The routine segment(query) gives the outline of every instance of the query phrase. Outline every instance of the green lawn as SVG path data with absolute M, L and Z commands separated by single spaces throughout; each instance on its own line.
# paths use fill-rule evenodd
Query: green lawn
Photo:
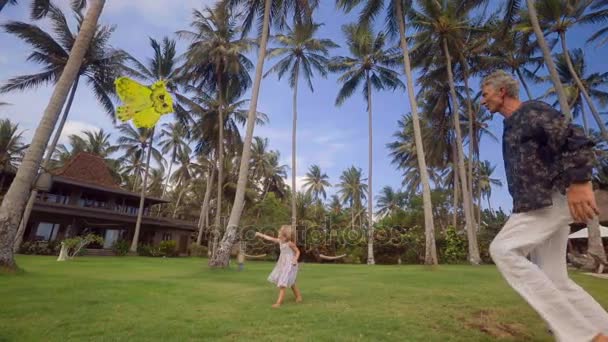
M 265 262 L 249 262 L 244 271 L 208 269 L 204 260 L 192 258 L 164 259 L 133 257 L 84 257 L 62 263 L 56 262 L 54 257 L 18 256 L 18 264 L 26 271 L 20 275 L 0 275 L 0 341 L 115 341 L 276 340 L 351 341 L 355 340 L 438 341 L 492 341 L 498 338 L 515 341 L 552 341 L 541 320 L 504 282 L 494 267 L 445 266 L 429 269 L 419 266 L 384 266 L 303 264 L 299 277 L 305 303 L 295 304 L 290 292 L 283 307 L 275 310 L 270 307 L 276 296 L 275 288 L 265 280 L 273 265 Z M 604 306 L 608 306 L 607 281 L 575 273 L 574 279 L 593 294 Z

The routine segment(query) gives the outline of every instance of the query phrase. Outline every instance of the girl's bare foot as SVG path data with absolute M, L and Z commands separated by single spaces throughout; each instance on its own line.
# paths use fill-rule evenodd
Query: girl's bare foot
M 281 304 L 280 303 L 276 303 L 272 305 L 272 308 L 280 308 Z
M 303 297 L 297 297 L 295 301 L 297 303 L 301 303 L 303 299 L 301 298 Z

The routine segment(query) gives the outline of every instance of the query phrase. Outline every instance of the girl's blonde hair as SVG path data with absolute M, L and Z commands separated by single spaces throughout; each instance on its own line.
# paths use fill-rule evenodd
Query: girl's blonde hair
M 291 228 L 293 227 L 290 225 L 282 225 L 279 230 L 279 237 L 283 237 L 286 241 L 291 242 L 295 241 L 295 230 Z

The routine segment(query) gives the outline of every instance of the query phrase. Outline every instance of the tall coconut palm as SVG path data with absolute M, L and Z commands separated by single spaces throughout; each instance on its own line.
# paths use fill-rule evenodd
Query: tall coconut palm
M 208 262 L 211 267 L 227 267 L 232 246 L 237 236 L 237 230 L 244 207 L 245 194 L 247 187 L 251 147 L 253 138 L 259 93 L 264 64 L 271 21 L 280 23 L 284 22 L 287 15 L 293 14 L 297 21 L 311 21 L 312 10 L 318 5 L 318 0 L 228 0 L 232 7 L 244 6 L 246 10 L 243 34 L 247 33 L 256 18 L 260 24 L 261 28 L 257 64 L 255 74 L 244 142 L 241 156 L 236 193 L 229 220 L 222 242 L 217 254 Z
M 150 166 L 151 157 L 154 156 L 156 162 L 160 164 L 162 160 L 162 155 L 159 150 L 154 147 L 154 129 L 140 128 L 136 129 L 132 126 L 128 124 L 124 124 L 119 127 L 121 135 L 117 141 L 127 156 L 133 155 L 140 156 L 139 160 L 143 160 L 145 155 L 146 161 L 143 167 L 143 178 L 140 190 L 140 200 L 138 214 L 134 234 L 130 248 L 130 252 L 136 252 L 137 249 L 142 218 Z M 141 163 L 135 171 L 135 179 L 134 186 L 137 186 L 137 180 L 141 171 Z
M 170 153 L 169 166 L 165 182 L 162 191 L 162 198 L 166 194 L 168 186 L 169 180 L 171 178 L 173 165 L 177 162 L 176 157 L 183 153 L 190 154 L 191 150 L 188 144 L 187 136 L 189 135 L 188 128 L 180 122 L 173 122 L 171 123 L 164 123 L 161 130 L 159 138 L 160 138 L 159 145 L 163 154 Z
M 40 166 L 44 152 L 59 116 L 62 107 L 74 82 L 78 77 L 83 62 L 89 49 L 89 44 L 95 34 L 98 19 L 103 9 L 106 0 L 91 0 L 86 14 L 81 24 L 79 33 L 73 43 L 70 54 L 57 83 L 44 114 L 35 132 L 30 146 L 25 154 L 21 165 L 0 207 L 0 269 L 14 270 L 16 266 L 13 256 L 13 246 L 21 214 Z
M 389 216 L 400 210 L 402 210 L 405 206 L 407 197 L 404 192 L 399 191 L 395 191 L 391 186 L 384 186 L 380 192 L 377 198 L 377 205 L 378 209 L 376 213 L 378 215 L 381 217 Z
M 174 100 L 174 113 L 177 121 L 186 127 L 190 120 L 189 114 L 184 108 L 182 104 L 184 97 L 179 91 L 178 87 L 182 81 L 180 71 L 178 67 L 178 59 L 175 40 L 164 37 L 161 42 L 149 37 L 150 45 L 153 51 L 153 58 L 148 58 L 146 62 L 142 62 L 130 55 L 128 56 L 129 66 L 122 67 L 126 74 L 150 83 L 160 81 L 164 81 L 169 92 L 173 95 Z
M 202 173 L 202 166 L 195 161 L 193 161 L 191 156 L 188 150 L 183 150 L 178 156 L 178 161 L 180 166 L 175 172 L 172 176 L 172 178 L 176 185 L 176 189 L 180 189 L 172 217 L 175 218 L 177 214 L 184 193 L 187 189 L 188 185 L 196 175 Z
M 223 122 L 228 96 L 237 97 L 250 87 L 251 82 L 248 71 L 253 65 L 245 55 L 253 46 L 253 42 L 246 38 L 237 38 L 240 31 L 237 23 L 238 15 L 234 15 L 227 1 L 220 1 L 213 8 L 206 8 L 204 12 L 194 10 L 194 19 L 191 25 L 196 31 L 177 31 L 180 36 L 189 39 L 191 43 L 186 54 L 186 61 L 182 71 L 188 74 L 191 83 L 198 83 L 199 88 L 212 89 L 216 95 L 218 122 Z M 216 152 L 218 176 L 218 183 L 224 180 L 223 166 L 224 162 L 224 125 L 218 125 L 219 131 L 218 138 L 218 148 Z M 222 198 L 223 186 L 217 185 L 217 206 L 215 224 L 219 229 L 222 213 Z
M 366 199 L 367 184 L 362 183 L 366 180 L 362 176 L 362 172 L 360 168 L 356 168 L 355 166 L 351 166 L 351 167 L 343 171 L 340 177 L 340 182 L 336 186 L 338 189 L 338 194 L 342 203 L 349 204 L 351 215 L 351 229 L 354 229 L 355 222 L 355 218 L 359 216 L 359 214 L 362 210 L 362 201 Z
M 530 67 L 537 69 L 543 65 L 543 60 L 542 56 L 535 56 L 539 49 L 539 45 L 531 40 L 530 33 L 512 29 L 506 34 L 499 33 L 499 30 L 495 30 L 493 43 L 488 48 L 489 55 L 482 58 L 480 68 L 487 71 L 491 70 L 500 69 L 510 70 L 517 76 L 524 88 L 529 100 L 532 100 L 534 97 L 526 80 L 529 79 L 537 80 L 535 73 Z
M 157 163 L 162 163 L 163 158 L 161 152 L 150 144 L 149 141 L 152 137 L 153 133 L 151 129 L 141 128 L 135 128 L 129 124 L 124 124 L 119 127 L 120 136 L 117 141 L 121 149 L 125 151 L 125 156 L 119 159 L 121 160 L 125 160 L 131 156 L 136 156 L 139 162 L 135 164 L 135 169 L 132 170 L 134 178 L 135 187 L 139 186 L 139 178 L 148 172 L 141 168 L 149 166 L 145 164 L 143 162 L 147 153 L 146 151 L 149 146 L 152 146 L 151 153 Z
M 464 38 L 465 30 L 469 28 L 469 23 L 466 14 L 474 4 L 474 2 L 462 7 L 459 1 L 444 1 L 443 5 L 433 0 L 425 0 L 420 3 L 420 11 L 410 11 L 411 19 L 418 32 L 415 38 L 416 44 L 424 51 L 431 53 L 432 49 L 439 49 L 443 54 L 442 58 L 445 66 L 449 84 L 451 105 L 454 110 L 452 114 L 455 132 L 458 171 L 463 197 L 463 202 L 467 231 L 470 262 L 475 265 L 481 262 L 477 240 L 471 193 L 465 167 L 463 145 L 460 120 L 458 112 L 460 107 L 456 92 L 452 62 L 452 52 L 456 55 L 458 60 L 462 60 L 461 52 L 464 48 Z M 473 115 L 470 109 L 468 114 Z
M 492 208 L 490 200 L 492 192 L 492 186 L 500 187 L 504 186 L 501 180 L 496 178 L 492 178 L 492 174 L 493 174 L 496 167 L 495 165 L 491 165 L 490 161 L 484 160 L 486 161 L 481 162 L 478 169 L 478 187 L 481 193 L 482 197 L 486 198 L 489 210 L 492 211 Z
M 338 47 L 339 46 L 329 39 L 319 39 L 315 37 L 316 34 L 321 25 L 310 22 L 296 23 L 294 29 L 288 28 L 287 34 L 276 35 L 274 39 L 280 47 L 269 50 L 267 56 L 270 58 L 282 58 L 264 75 L 266 76 L 271 73 L 277 73 L 279 81 L 285 73 L 289 73 L 289 82 L 290 86 L 293 90 L 293 97 L 292 104 L 293 108 L 292 129 L 292 163 L 291 167 L 292 179 L 292 197 L 291 201 L 292 207 L 292 212 L 291 223 L 293 227 L 297 227 L 296 202 L 297 191 L 296 186 L 296 179 L 297 167 L 296 162 L 297 150 L 296 146 L 297 114 L 297 105 L 298 85 L 300 74 L 305 78 L 311 91 L 314 91 L 312 80 L 315 71 L 323 77 L 327 76 L 327 67 L 329 52 L 330 48 Z
M 343 27 L 343 31 L 346 36 L 347 44 L 353 57 L 335 57 L 329 64 L 329 69 L 334 72 L 343 72 L 339 81 L 344 83 L 339 92 L 336 101 L 336 105 L 340 105 L 353 94 L 359 84 L 363 83 L 363 95 L 367 103 L 368 119 L 368 173 L 369 173 L 367 190 L 368 206 L 368 264 L 374 264 L 373 247 L 373 200 L 372 181 L 373 171 L 372 162 L 373 158 L 372 151 L 373 146 L 372 121 L 372 90 L 396 89 L 405 85 L 399 80 L 398 73 L 390 69 L 399 63 L 394 49 L 385 49 L 386 42 L 385 35 L 381 33 L 375 35 L 369 27 L 352 24 Z
M 571 63 L 583 87 L 592 99 L 596 100 L 604 107 L 608 102 L 608 92 L 602 89 L 608 86 L 608 72 L 602 73 L 596 73 L 586 75 L 587 67 L 582 49 L 574 49 L 569 52 Z M 582 93 L 574 78 L 564 54 L 557 54 L 555 60 L 556 67 L 567 96 L 568 104 L 571 106 L 574 118 L 582 117 L 583 125 L 586 134 L 589 134 L 589 129 L 584 108 L 585 106 Z M 546 95 L 550 95 L 555 96 L 555 88 L 553 87 L 548 90 Z
M 571 120 L 572 116 L 565 92 L 561 83 L 554 63 L 551 54 L 551 52 L 547 43 L 539 22 L 539 19 L 535 5 L 537 1 L 531 0 L 526 0 L 527 2 L 529 20 L 538 43 L 541 48 L 543 54 L 544 60 L 557 93 L 561 111 L 562 111 L 567 118 Z M 519 2 L 516 0 L 510 0 L 510 2 Z
M 304 186 L 307 193 L 311 193 L 315 200 L 319 200 L 321 196 L 326 200 L 326 187 L 332 187 L 328 180 L 329 178 L 326 173 L 322 172 L 319 166 L 315 164 L 310 166 L 308 171 L 304 179 Z
M 36 20 L 44 18 L 48 13 L 54 6 L 50 0 L 33 0 L 31 3 L 31 8 L 30 17 Z M 0 0 L 0 13 L 6 5 L 16 5 L 20 2 L 17 0 Z M 82 9 L 86 4 L 86 0 L 77 0 L 72 2 L 73 8 Z
M 211 173 L 214 179 L 219 167 L 218 166 L 220 151 L 222 156 L 227 153 L 236 154 L 243 144 L 238 125 L 244 125 L 247 119 L 247 112 L 243 108 L 249 101 L 239 98 L 239 93 L 233 90 L 227 92 L 222 105 L 217 97 L 193 87 L 194 96 L 187 104 L 192 114 L 194 122 L 192 129 L 193 136 L 197 137 L 195 140 L 197 153 L 210 157 L 214 154 L 214 159 Z M 220 179 L 219 176 L 217 183 L 222 192 L 218 198 L 222 201 L 226 177 L 223 171 Z M 262 125 L 268 122 L 268 117 L 263 113 L 257 112 L 256 124 Z M 202 218 L 206 218 L 210 207 L 204 205 Z M 223 125 L 219 124 L 220 115 L 218 114 L 222 106 L 222 115 Z M 218 222 L 222 216 L 218 217 L 216 211 L 216 229 L 220 228 Z M 218 139 L 221 132 L 223 139 Z M 225 163 L 223 161 L 222 170 Z
M 558 34 L 567 67 L 575 83 L 589 107 L 596 121 L 602 135 L 608 141 L 608 131 L 595 105 L 576 71 L 568 52 L 568 45 L 566 37 L 568 30 L 578 25 L 602 20 L 595 16 L 591 18 L 585 14 L 587 10 L 593 2 L 588 0 L 543 0 L 535 2 L 537 6 L 532 10 L 537 11 L 541 27 L 543 28 L 547 35 L 554 33 Z M 555 73 L 558 77 L 559 82 L 559 74 L 555 65 L 551 71 L 551 77 Z M 603 20 L 608 19 L 608 14 L 605 14 Z M 568 114 L 571 120 L 572 119 L 569 107 Z M 567 101 L 567 95 L 564 90 L 564 94 Z M 526 29 L 523 25 L 521 29 Z
M 410 58 L 410 54 L 406 36 L 407 26 L 405 14 L 412 5 L 412 0 L 388 0 L 386 8 L 386 28 L 390 37 L 398 36 L 403 56 L 403 64 L 406 77 L 408 97 L 412 114 L 417 161 L 421 181 L 423 189 L 423 197 L 425 217 L 425 234 L 426 244 L 425 263 L 430 264 L 436 264 L 437 262 L 434 234 L 434 225 L 432 211 L 432 205 L 429 181 L 422 138 L 422 133 L 420 127 L 419 120 L 418 107 L 414 93 L 414 83 Z M 341 7 L 347 12 L 349 12 L 360 4 L 365 4 L 360 13 L 360 20 L 365 23 L 374 22 L 380 13 L 384 8 L 384 0 L 337 0 L 337 5 Z
M 58 8 L 51 6 L 48 13 L 54 36 L 44 31 L 38 26 L 28 23 L 11 21 L 1 26 L 8 32 L 15 35 L 23 40 L 34 49 L 27 59 L 44 65 L 44 70 L 40 73 L 19 76 L 9 79 L 0 89 L 0 93 L 35 88 L 43 84 L 56 83 L 65 67 L 69 57 L 69 52 L 73 45 L 76 37 L 70 28 L 64 15 Z M 113 90 L 112 84 L 127 56 L 123 51 L 113 49 L 107 45 L 114 28 L 107 26 L 96 27 L 96 31 L 86 53 L 84 61 L 78 76 L 74 82 L 63 115 L 57 128 L 53 139 L 47 150 L 46 155 L 41 166 L 44 169 L 48 168 L 52 156 L 70 111 L 80 79 L 83 76 L 92 89 L 96 97 L 113 121 L 114 109 L 111 98 Z M 34 190 L 29 199 L 21 221 L 17 237 L 19 244 L 28 221 L 36 195 Z M 82 27 L 83 17 L 79 9 L 75 9 L 78 28 Z
M 27 145 L 23 144 L 23 131 L 19 131 L 19 124 L 14 124 L 8 119 L 2 119 L 0 122 L 0 173 L 2 174 L 0 177 L 0 191 L 4 188 L 5 176 L 7 171 L 16 171 L 19 162 L 23 156 L 24 151 L 27 147 Z
M 605 23 L 606 19 L 608 16 L 608 0 L 599 0 L 594 2 L 591 8 L 596 11 L 589 13 L 585 16 L 588 23 L 594 23 L 598 22 Z M 608 40 L 608 25 L 594 32 L 586 42 L 594 42 L 598 40 L 603 39 L 597 44 L 600 46 L 604 45 Z

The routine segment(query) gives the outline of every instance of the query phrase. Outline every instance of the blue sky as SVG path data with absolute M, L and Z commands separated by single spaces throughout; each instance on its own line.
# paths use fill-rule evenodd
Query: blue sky
M 334 105 L 338 90 L 337 75 L 330 75 L 327 79 L 318 78 L 314 80 L 314 93 L 301 84 L 298 107 L 298 161 L 297 174 L 299 183 L 311 164 L 318 164 L 329 175 L 331 184 L 338 183 L 341 172 L 352 165 L 362 168 L 367 176 L 367 120 L 366 105 L 359 90 L 339 108 Z M 119 1 L 108 1 L 100 22 L 117 26 L 111 42 L 112 47 L 124 49 L 142 61 L 152 54 L 147 37 L 160 38 L 173 35 L 175 31 L 188 28 L 193 8 L 201 9 L 205 6 L 214 4 L 214 0 L 153 0 L 139 0 Z M 402 176 L 391 164 L 387 144 L 393 140 L 392 136 L 397 128 L 397 120 L 409 111 L 409 103 L 405 91 L 373 93 L 374 170 L 373 185 L 375 194 L 385 185 L 400 188 Z M 255 129 L 255 135 L 269 137 L 271 148 L 281 151 L 282 164 L 291 165 L 291 142 L 292 92 L 285 79 L 279 82 L 273 75 L 263 80 L 257 109 L 269 115 L 270 124 Z M 0 118 L 8 118 L 19 123 L 29 139 L 37 124 L 51 95 L 51 87 L 42 87 L 35 90 L 0 95 L 0 100 L 14 104 L 0 109 Z M 78 90 L 76 99 L 62 138 L 86 129 L 103 128 L 117 137 L 116 130 L 89 90 L 82 85 Z M 24 61 L 29 52 L 27 45 L 12 36 L 0 31 L 0 83 L 15 75 L 37 72 L 39 65 Z M 343 15 L 334 8 L 334 1 L 323 0 L 315 21 L 326 24 L 319 30 L 319 37 L 331 39 L 343 47 L 333 50 L 333 55 L 348 55 L 340 26 L 356 21 L 356 15 Z M 505 183 L 505 187 L 493 189 L 492 206 L 511 210 L 511 199 L 507 191 L 500 143 L 485 137 L 481 143 L 481 158 L 497 166 L 494 175 Z M 586 54 L 588 72 L 605 72 L 607 64 L 601 57 L 608 55 L 608 47 L 597 48 L 583 43 L 598 27 L 580 27 L 568 33 L 569 47 L 583 47 Z M 0 24 L 10 20 L 29 21 L 28 12 L 29 6 L 7 6 L 0 14 Z M 500 140 L 502 129 L 502 117 L 496 115 L 490 124 L 490 129 Z M 532 90 L 534 96 L 541 96 L 549 85 L 533 85 Z M 68 0 L 55 0 L 57 4 L 68 11 Z M 479 80 L 473 80 L 470 85 L 477 91 Z M 266 61 L 265 71 L 276 61 Z M 46 21 L 36 23 L 48 29 Z M 181 42 L 179 53 L 183 52 L 185 42 Z M 255 63 L 255 54 L 250 57 Z M 172 120 L 164 117 L 163 122 Z M 526 98 L 522 89 L 522 98 Z

